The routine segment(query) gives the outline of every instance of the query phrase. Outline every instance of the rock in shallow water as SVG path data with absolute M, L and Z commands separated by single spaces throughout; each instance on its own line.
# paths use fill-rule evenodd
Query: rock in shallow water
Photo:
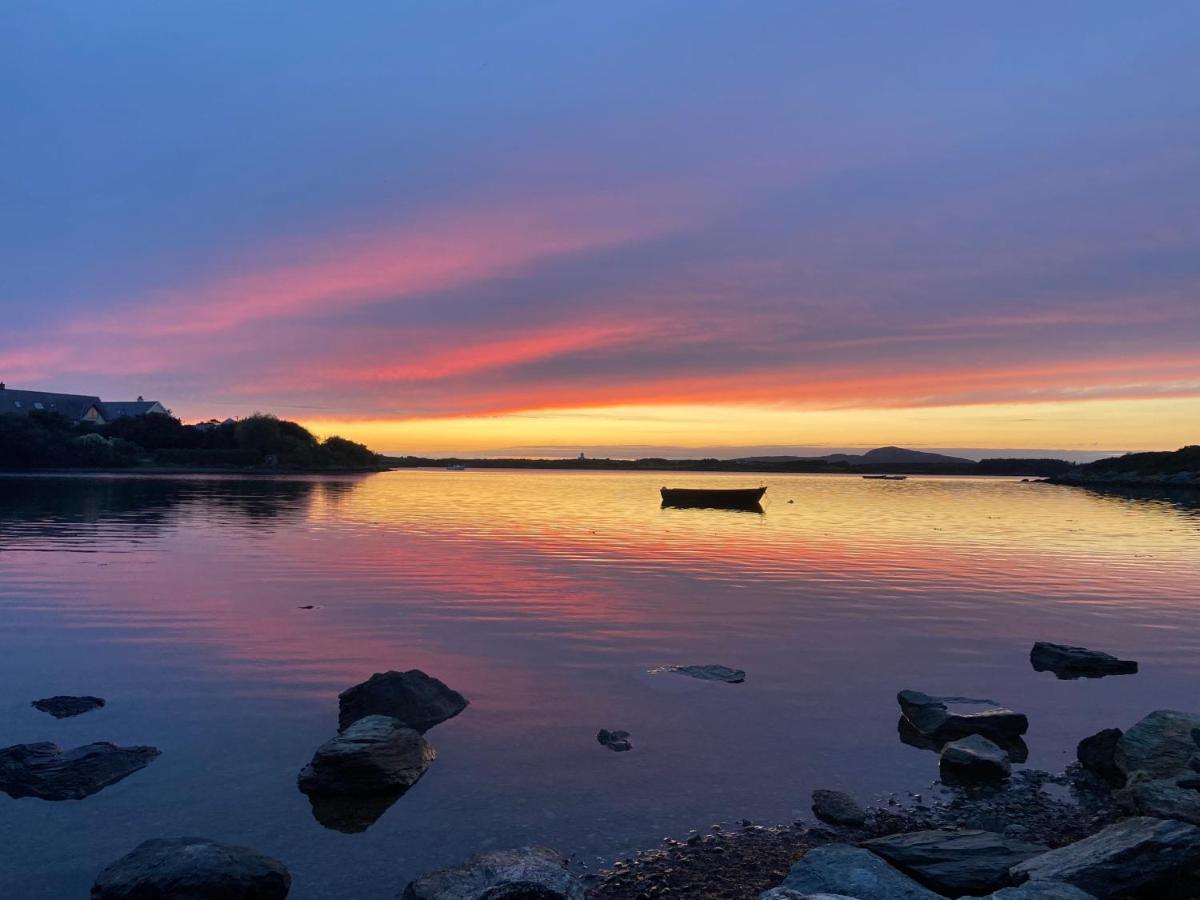
M 812 812 L 821 821 L 832 825 L 854 827 L 860 827 L 865 824 L 867 816 L 866 811 L 849 795 L 840 791 L 819 789 L 812 792 Z
M 939 895 L 927 889 L 892 867 L 870 851 L 844 844 L 831 844 L 809 850 L 792 868 L 780 887 L 801 893 L 825 893 L 842 894 L 862 900 L 939 900 Z
M 1182 821 L 1200 826 L 1200 791 L 1190 786 L 1192 779 L 1172 777 L 1147 781 L 1139 781 L 1117 792 L 1116 796 L 1118 804 L 1127 811 L 1135 814 Z
M 1046 851 L 1047 846 L 1013 839 L 990 831 L 936 829 L 886 836 L 866 841 L 861 845 L 927 886 L 948 895 L 985 893 L 1010 884 L 1009 869 L 1016 864 Z
M 103 870 L 91 889 L 91 900 L 283 900 L 289 893 L 291 878 L 287 870 L 281 863 L 251 849 L 193 837 L 148 840 Z
M 58 719 L 76 716 L 104 706 L 106 701 L 102 698 L 91 696 L 80 696 L 59 695 L 32 701 L 31 705 L 40 711 L 48 713 Z
M 548 848 L 525 847 L 516 849 L 495 851 L 478 855 L 459 866 L 428 873 L 409 883 L 403 892 L 402 900 L 584 900 L 583 884 L 566 869 L 566 861 L 558 852 Z
M 959 900 L 1097 900 L 1095 896 L 1071 885 L 1061 882 L 1037 881 L 1014 887 L 1004 888 L 983 898 L 967 897 L 959 898 Z
M 1129 660 L 1122 660 L 1105 652 L 1091 650 L 1086 648 L 1045 642 L 1036 642 L 1031 650 L 1030 657 L 1031 664 L 1036 672 L 1050 671 L 1060 679 L 1067 680 L 1082 678 L 1098 678 L 1110 675 L 1135 674 L 1138 670 L 1138 662 Z
M 786 888 L 773 888 L 760 894 L 756 900 L 858 900 L 856 898 L 841 894 L 819 893 L 803 893 Z
M 613 751 L 622 752 L 632 750 L 632 744 L 630 740 L 630 733 L 626 731 L 602 729 L 597 733 L 597 741 L 602 745 Z
M 1044 880 L 1065 882 L 1090 893 L 1101 900 L 1132 895 L 1151 890 L 1195 870 L 1200 864 L 1200 827 L 1181 822 L 1148 817 L 1137 817 L 1118 822 L 1087 838 L 1029 859 L 1014 866 L 1010 872 L 1015 881 Z
M 146 746 L 120 747 L 107 742 L 89 744 L 67 751 L 49 741 L 11 746 L 0 750 L 0 789 L 15 798 L 36 797 L 47 800 L 83 799 L 124 778 L 145 766 L 161 753 L 157 748 Z
M 436 678 L 429 676 L 420 670 L 414 669 L 406 672 L 391 671 L 372 675 L 370 679 L 346 690 L 339 695 L 339 730 L 343 730 L 356 721 L 369 715 L 381 715 L 396 718 L 409 727 L 423 733 L 438 724 L 459 714 L 468 704 L 467 699 Z
M 1026 716 L 996 705 L 991 701 L 960 697 L 933 697 L 917 691 L 902 690 L 897 697 L 903 717 L 920 734 L 934 741 L 946 742 L 976 734 L 982 735 L 996 742 L 1003 743 L 1017 740 L 1028 731 L 1028 720 Z
M 366 795 L 394 792 L 411 787 L 423 774 L 436 756 L 435 752 L 419 733 L 397 719 L 380 715 L 372 715 L 356 721 L 342 732 L 319 747 L 309 765 L 302 770 L 298 778 L 299 790 L 311 794 Z
M 1077 757 L 1082 767 L 1093 774 L 1112 787 L 1120 787 L 1125 784 L 1126 776 L 1116 764 L 1115 757 L 1117 745 L 1123 733 L 1120 728 L 1108 728 L 1078 742 Z
M 939 761 L 940 774 L 944 782 L 963 784 L 967 783 L 1003 780 L 1011 775 L 1011 765 L 1007 752 L 986 738 L 976 734 L 946 744 L 941 753 Z
M 1149 714 L 1122 735 L 1118 741 L 1114 756 L 1115 763 L 1129 779 L 1149 780 L 1174 776 L 1188 771 L 1190 762 L 1197 749 L 1191 730 L 1200 727 L 1200 716 L 1172 710 L 1158 710 Z
M 685 666 L 671 665 L 665 666 L 652 670 L 653 673 L 674 673 L 688 676 L 700 680 L 730 683 L 741 683 L 745 681 L 746 673 L 742 670 L 715 664 L 709 665 L 689 665 Z

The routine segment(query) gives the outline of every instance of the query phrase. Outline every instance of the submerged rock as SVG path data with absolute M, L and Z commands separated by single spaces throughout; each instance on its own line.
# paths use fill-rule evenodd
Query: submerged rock
M 31 705 L 40 711 L 48 713 L 58 719 L 76 716 L 105 706 L 105 700 L 99 697 L 87 696 L 56 695 L 52 697 L 32 701 Z
M 866 812 L 849 794 L 839 791 L 819 789 L 812 792 L 812 812 L 819 820 L 828 824 L 840 826 L 860 827 L 865 824 L 867 816 Z
M 1079 742 L 1077 749 L 1077 757 L 1082 767 L 1112 787 L 1122 787 L 1127 778 L 1115 761 L 1116 748 L 1123 733 L 1121 729 L 1109 727 Z
M 1189 770 L 1189 764 L 1198 747 L 1192 736 L 1193 729 L 1200 728 L 1200 716 L 1171 710 L 1158 710 L 1149 714 L 1122 735 L 1118 741 L 1114 756 L 1115 763 L 1129 780 L 1151 780 L 1179 775 Z
M 1135 674 L 1138 670 L 1138 662 L 1130 660 L 1122 660 L 1105 652 L 1092 650 L 1086 648 L 1045 642 L 1035 642 L 1030 654 L 1031 665 L 1036 672 L 1049 671 L 1064 680 L 1083 678 L 1098 678 L 1110 675 Z
M 298 786 L 302 792 L 312 794 L 366 795 L 393 792 L 411 787 L 424 773 L 436 755 L 433 749 L 420 734 L 397 719 L 373 714 L 355 722 L 341 733 L 320 746 L 309 765 L 302 770 L 298 778 Z
M 597 742 L 613 751 L 622 752 L 631 750 L 633 745 L 630 740 L 630 733 L 626 731 L 602 729 L 597 733 Z
M 764 892 L 759 895 L 757 900 L 858 900 L 843 894 L 817 893 L 804 893 L 786 888 L 777 887 Z
M 1066 882 L 1104 900 L 1154 889 L 1194 870 L 1200 863 L 1200 827 L 1186 823 L 1147 817 L 1137 817 L 1118 822 L 1089 837 L 1067 846 L 1052 850 L 1019 863 L 1009 871 L 1015 881 L 1046 880 Z
M 976 734 L 981 735 L 999 743 L 1017 740 L 1028 731 L 1028 720 L 1026 716 L 996 705 L 992 701 L 958 697 L 933 697 L 917 691 L 903 690 L 897 696 L 903 717 L 916 731 L 928 739 L 943 743 Z
M 143 900 L 175 898 L 190 900 L 283 900 L 289 892 L 292 877 L 280 862 L 251 849 L 193 837 L 149 839 L 104 869 L 91 888 L 91 900 Z
M 939 767 L 943 781 L 962 783 L 1003 780 L 1011 775 L 1011 764 L 1007 752 L 986 738 L 976 734 L 946 744 L 940 754 Z
M 311 793 L 307 794 L 314 819 L 325 828 L 347 834 L 355 834 L 365 832 L 389 810 L 408 790 L 402 789 L 372 794 L 349 794 Z
M 555 850 L 539 847 L 525 847 L 516 849 L 494 851 L 478 855 L 459 866 L 428 873 L 407 884 L 402 896 L 403 900 L 583 900 L 585 894 L 583 884 L 566 869 L 566 860 Z
M 709 665 L 689 665 L 685 666 L 671 665 L 661 667 L 652 671 L 656 673 L 669 672 L 688 676 L 696 679 L 710 681 L 718 681 L 728 683 L 741 683 L 745 681 L 746 674 L 744 670 L 730 668 L 722 665 L 711 664 Z
M 371 678 L 339 694 L 339 730 L 343 730 L 361 718 L 371 715 L 381 715 L 396 718 L 412 729 L 423 733 L 438 724 L 459 714 L 468 704 L 467 699 L 438 680 L 415 668 L 406 672 L 392 671 L 374 674 Z
M 842 894 L 862 900 L 939 900 L 939 895 L 927 889 L 892 867 L 870 851 L 844 844 L 831 844 L 809 850 L 790 870 L 780 888 L 793 890 L 801 894 L 824 893 Z
M 979 900 L 1097 900 L 1095 896 L 1071 885 L 1062 882 L 1044 881 L 1036 881 L 1013 887 L 1008 887 L 987 895 Z M 975 898 L 964 897 L 959 900 L 975 900 Z
M 0 789 L 15 798 L 36 797 L 47 800 L 83 799 L 124 778 L 145 766 L 161 753 L 157 748 L 146 746 L 121 747 L 107 742 L 89 744 L 67 751 L 50 741 L 10 746 L 0 750 Z
M 1010 885 L 1009 868 L 1046 851 L 1046 846 L 1014 839 L 990 831 L 936 829 L 887 836 L 866 841 L 861 845 L 927 886 L 946 895 L 980 894 Z

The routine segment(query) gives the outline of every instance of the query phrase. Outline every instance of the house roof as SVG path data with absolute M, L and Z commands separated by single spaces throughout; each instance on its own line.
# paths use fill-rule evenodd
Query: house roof
M 101 414 L 106 421 L 112 421 L 117 418 L 142 416 L 150 412 L 156 407 L 162 408 L 158 401 L 148 401 L 140 400 L 136 401 L 100 402 L 99 407 Z
M 78 395 L 22 390 L 5 389 L 0 389 L 0 414 L 26 414 L 32 411 L 41 410 L 56 413 L 71 419 L 81 419 L 92 405 L 100 405 L 100 398 L 96 396 Z

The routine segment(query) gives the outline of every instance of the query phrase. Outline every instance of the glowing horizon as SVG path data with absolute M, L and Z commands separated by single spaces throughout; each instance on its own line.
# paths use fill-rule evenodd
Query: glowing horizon
M 0 12 L 10 163 L 9 215 L 0 220 L 0 379 L 13 387 L 160 400 L 187 421 L 271 412 L 391 453 L 450 454 L 521 448 L 828 446 L 1055 448 L 1074 451 L 1168 449 L 1200 441 L 1200 92 L 1186 36 L 1197 23 L 1196 7 L 1171 1 L 1146 12 L 1104 3 L 1086 6 L 1087 31 L 1070 5 L 1036 14 L 936 3 L 917 9 L 763 3 L 754 13 L 680 3 L 551 9 L 380 9 L 361 19 L 261 6 L 238 12 L 238 28 L 205 9 L 141 9 L 135 15 L 50 5 Z

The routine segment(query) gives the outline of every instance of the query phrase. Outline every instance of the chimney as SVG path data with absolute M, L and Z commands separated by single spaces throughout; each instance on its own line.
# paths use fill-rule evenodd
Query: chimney
M 137 402 L 144 402 L 144 399 L 142 395 L 137 396 Z

